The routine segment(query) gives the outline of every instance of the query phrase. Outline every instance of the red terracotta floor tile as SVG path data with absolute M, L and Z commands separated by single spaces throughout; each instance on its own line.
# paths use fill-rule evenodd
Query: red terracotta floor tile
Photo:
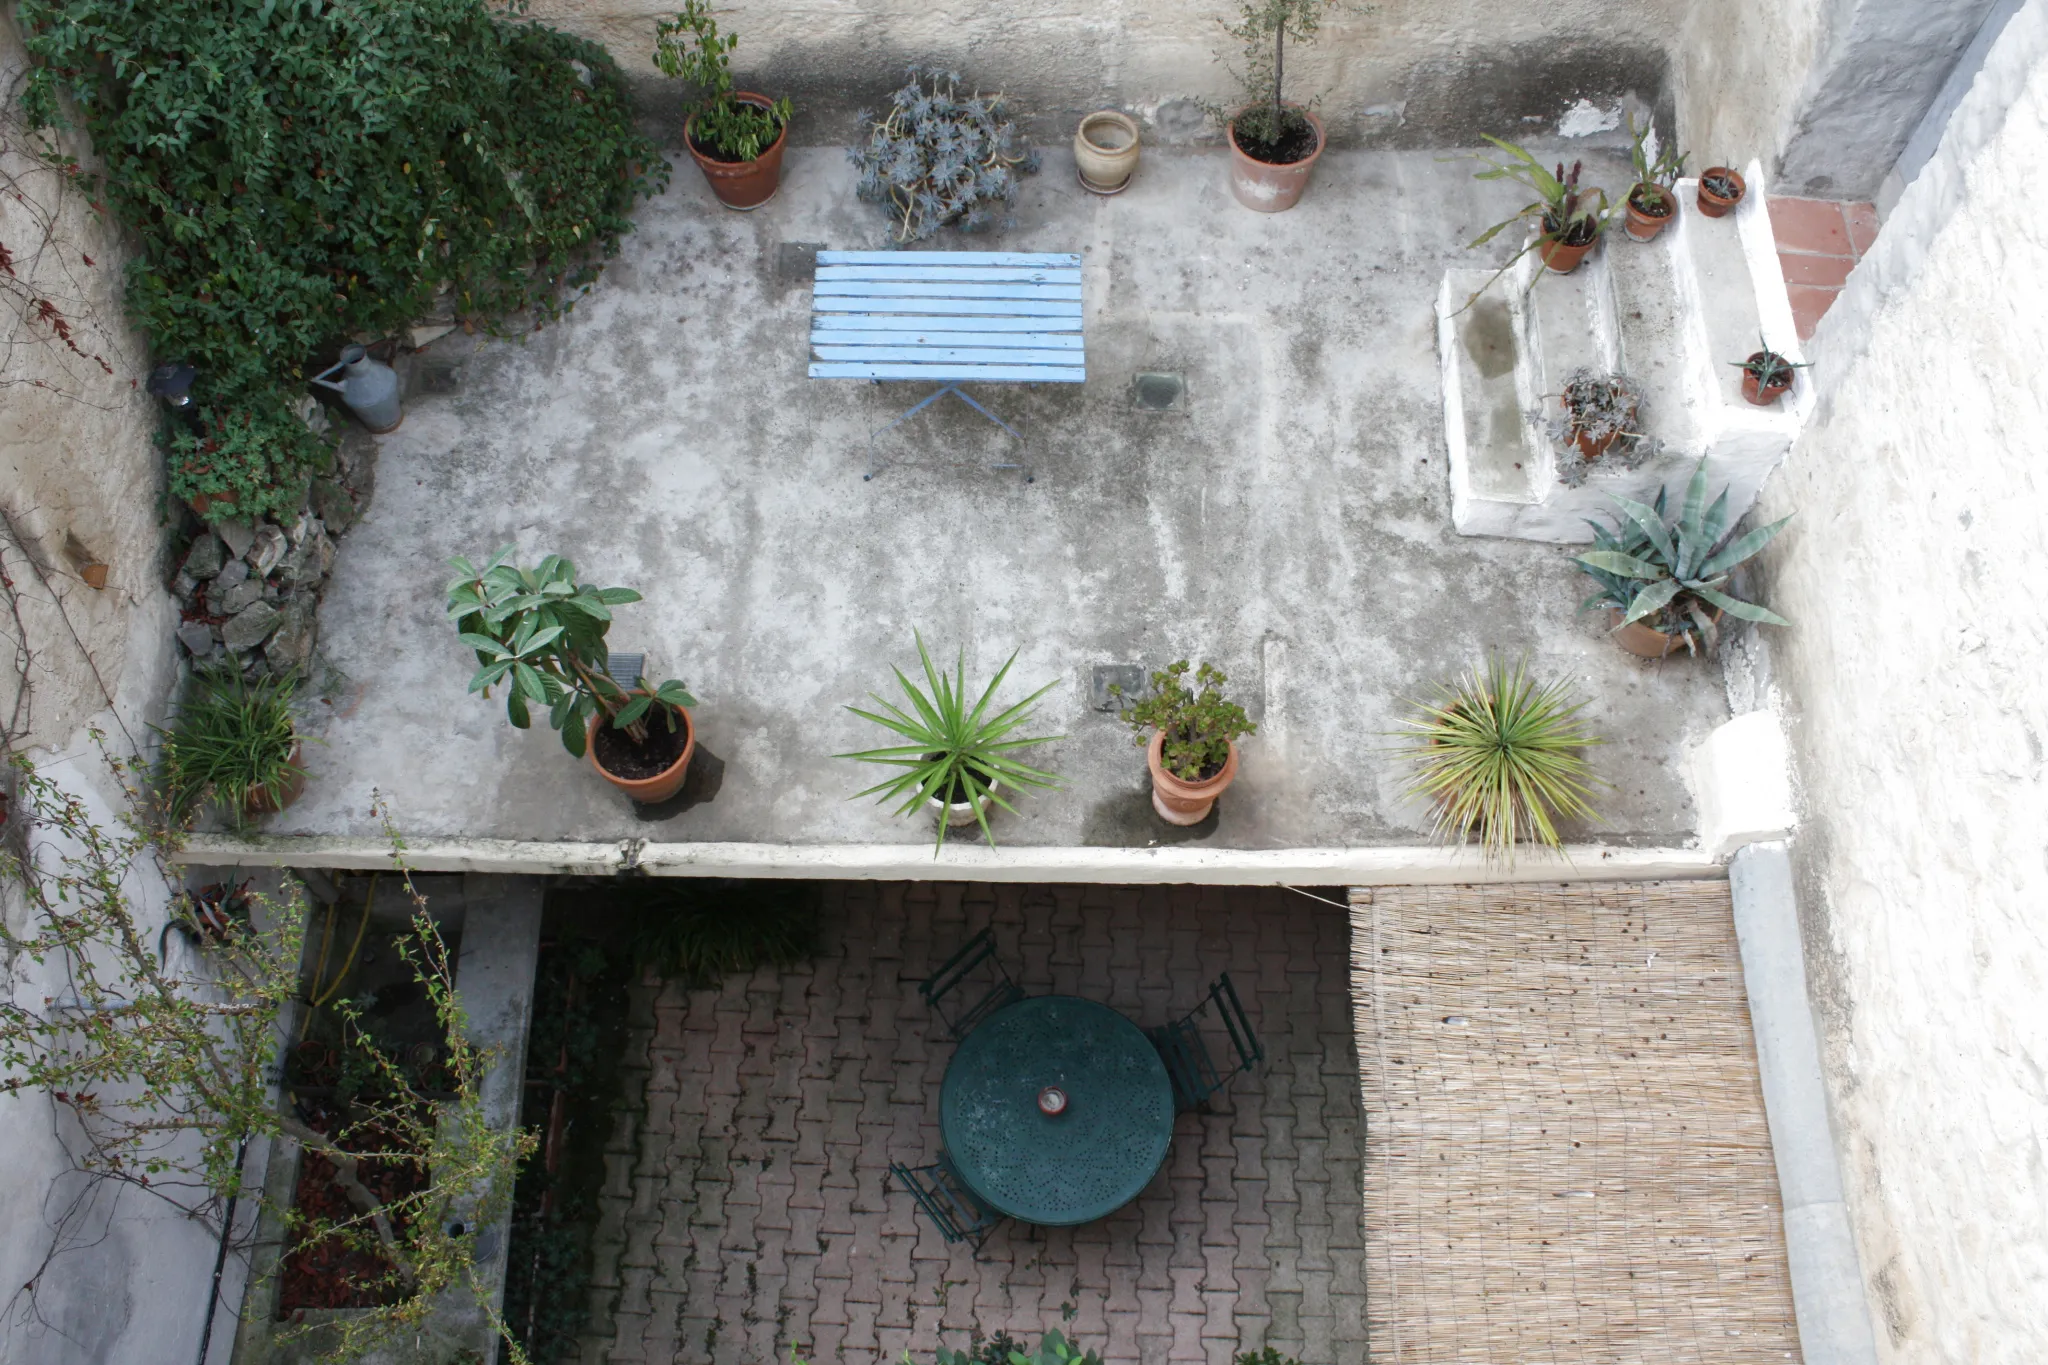
M 1812 337 L 1820 319 L 1827 311 L 1840 291 L 1832 288 L 1793 284 L 1786 287 L 1792 308 L 1798 336 L 1803 341 Z
M 1774 235 L 1781 250 L 1843 256 L 1851 256 L 1852 248 L 1840 205 L 1832 201 L 1791 198 L 1773 198 L 1767 201 Z
M 1867 253 L 1874 242 L 1879 230 L 1879 222 L 1874 205 L 1867 203 L 1848 203 L 1841 205 L 1853 250 L 1858 258 Z
M 1786 252 L 1781 252 L 1779 257 L 1784 278 L 1788 285 L 1804 285 L 1837 288 L 1844 284 L 1855 262 L 1847 256 L 1814 255 Z

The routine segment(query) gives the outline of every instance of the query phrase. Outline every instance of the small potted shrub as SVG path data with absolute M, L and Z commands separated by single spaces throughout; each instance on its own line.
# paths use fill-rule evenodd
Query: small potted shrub
M 1416 741 L 1411 754 L 1418 770 L 1407 794 L 1430 801 L 1435 837 L 1462 843 L 1477 837 L 1489 861 L 1512 861 L 1517 845 L 1525 841 L 1561 848 L 1554 818 L 1598 819 L 1589 802 L 1592 782 L 1582 750 L 1598 742 L 1578 716 L 1585 702 L 1573 700 L 1566 682 L 1538 683 L 1529 678 L 1524 663 L 1511 668 L 1491 657 L 1482 671 L 1476 668 L 1455 683 L 1440 686 L 1434 700 L 1414 702 L 1416 711 L 1402 734 Z
M 950 223 L 972 232 L 1002 223 L 1016 199 L 1018 175 L 1037 171 L 1039 159 L 1012 118 L 1001 96 L 961 95 L 956 73 L 912 66 L 907 84 L 893 93 L 891 109 L 879 120 L 866 113 L 857 116 L 871 129 L 866 146 L 849 150 L 849 158 L 859 171 L 856 192 L 861 199 L 884 205 L 891 215 L 893 240 L 899 245 L 927 239 Z
M 1697 206 L 1703 216 L 1718 218 L 1724 216 L 1740 203 L 1746 192 L 1746 181 L 1738 172 L 1727 166 L 1713 166 L 1702 172 L 1697 186 Z
M 1482 246 L 1506 228 L 1521 223 L 1534 223 L 1538 233 L 1515 259 L 1533 247 L 1549 269 L 1564 274 L 1576 268 L 1597 243 L 1610 211 L 1603 188 L 1581 185 L 1582 163 L 1574 161 L 1568 171 L 1560 161 L 1553 173 L 1521 147 L 1489 135 L 1481 135 L 1506 157 L 1502 160 L 1481 152 L 1475 155 L 1489 167 L 1474 176 L 1482 180 L 1509 179 L 1533 192 L 1536 198 L 1507 219 L 1492 226 L 1469 244 L 1470 249 Z
M 1641 396 L 1631 379 L 1618 373 L 1601 375 L 1581 368 L 1569 377 L 1560 396 L 1565 417 L 1561 434 L 1587 460 L 1598 458 L 1618 441 L 1633 444 L 1642 440 L 1640 412 Z
M 910 710 L 870 693 L 879 712 L 848 706 L 852 713 L 896 733 L 906 743 L 834 756 L 901 769 L 895 776 L 855 794 L 854 799 L 874 795 L 883 801 L 902 799 L 897 814 L 908 815 L 925 806 L 938 817 L 934 857 L 943 847 L 949 828 L 977 825 L 992 848 L 995 842 L 986 815 L 991 804 L 1016 813 L 998 788 L 1057 788 L 1057 775 L 1022 763 L 1014 757 L 1017 751 L 1054 741 L 1062 736 L 1015 736 L 1054 683 L 1048 683 L 1023 700 L 991 714 L 991 706 L 1017 655 L 1012 655 L 970 707 L 962 647 L 952 678 L 937 670 L 919 634 L 915 638 L 928 690 L 919 688 L 899 669 L 893 670 Z
M 1641 242 L 1652 241 L 1675 216 L 1679 204 L 1673 188 L 1684 172 L 1685 156 L 1674 146 L 1660 147 L 1654 157 L 1650 154 L 1648 143 L 1653 134 L 1653 125 L 1647 122 L 1638 130 L 1631 119 L 1632 147 L 1631 151 L 1635 180 L 1625 201 L 1625 230 L 1631 239 Z
M 1297 42 L 1313 41 L 1327 0 L 1245 0 L 1238 23 L 1225 30 L 1244 44 L 1244 62 L 1236 74 L 1250 99 L 1224 121 L 1231 159 L 1231 188 L 1240 205 L 1258 212 L 1280 212 L 1292 208 L 1303 194 L 1326 140 L 1322 121 L 1310 110 L 1285 102 L 1282 91 L 1286 40 L 1291 34 Z
M 1692 654 L 1717 648 L 1723 615 L 1777 625 L 1789 624 L 1774 612 L 1736 598 L 1726 591 L 1729 575 L 1775 538 L 1789 517 L 1730 539 L 1725 488 L 1710 506 L 1706 503 L 1706 462 L 1703 457 L 1690 480 L 1682 512 L 1676 521 L 1667 520 L 1665 490 L 1660 489 L 1651 506 L 1613 495 L 1621 513 L 1612 529 L 1593 523 L 1594 548 L 1575 560 L 1600 586 L 1579 609 L 1607 608 L 1617 644 L 1642 658 L 1661 659 L 1683 647 Z
M 657 803 L 673 797 L 683 784 L 694 749 L 694 727 L 688 709 L 697 703 L 680 682 L 669 680 L 653 686 L 642 676 L 625 687 L 609 675 L 607 637 L 612 607 L 641 600 L 639 593 L 623 587 L 600 588 L 576 582 L 573 563 L 551 554 L 530 570 L 507 563 L 514 547 L 507 545 L 479 570 L 462 556 L 449 561 L 459 574 L 447 587 L 447 609 L 463 643 L 475 651 L 479 666 L 468 689 L 489 696 L 490 687 L 505 684 L 507 717 L 516 728 L 529 728 L 532 708 L 541 707 L 570 754 L 588 758 L 600 775 L 638 803 Z
M 1192 689 L 1186 680 L 1190 662 L 1182 660 L 1151 676 L 1151 693 L 1125 707 L 1123 716 L 1136 732 L 1136 743 L 1145 747 L 1153 786 L 1152 805 L 1161 818 L 1176 825 L 1195 825 L 1207 817 L 1216 800 L 1238 775 L 1238 752 L 1234 739 L 1257 732 L 1241 706 L 1226 700 L 1219 689 L 1228 678 L 1207 662 L 1197 668 Z M 1121 690 L 1111 689 L 1121 699 Z
M 706 0 L 685 0 L 684 10 L 657 26 L 654 62 L 667 76 L 684 78 L 697 87 L 702 97 L 684 123 L 684 142 L 718 200 L 728 208 L 744 211 L 760 207 L 777 193 L 787 130 L 793 114 L 789 99 L 772 100 L 754 92 L 734 91 L 728 55 L 737 45 L 737 35 L 720 35 Z
M 238 826 L 253 816 L 282 811 L 302 793 L 307 775 L 300 763 L 302 747 L 291 710 L 296 680 L 270 675 L 248 681 L 238 667 L 228 665 L 196 671 L 163 736 L 158 765 L 158 787 L 166 818 L 175 826 L 187 826 L 209 799 Z
M 1742 392 L 1745 399 L 1754 405 L 1771 406 L 1792 389 L 1796 369 L 1807 367 L 1808 362 L 1792 362 L 1764 345 L 1760 337 L 1759 349 L 1742 361 L 1730 362 L 1742 371 Z

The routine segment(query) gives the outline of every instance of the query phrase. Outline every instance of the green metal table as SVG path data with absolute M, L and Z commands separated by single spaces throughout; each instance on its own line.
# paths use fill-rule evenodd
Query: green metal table
M 940 1101 L 940 1128 L 947 1153 L 961 1180 L 990 1207 L 1022 1222 L 1051 1226 L 1079 1225 L 1105 1217 L 1137 1196 L 1161 1167 L 1173 1134 L 1174 1106 L 1170 1078 L 1152 1043 L 1137 1025 L 1107 1005 L 1067 995 L 1026 998 L 993 1014 L 962 1041 L 946 1071 Z M 1049 1087 L 1063 1093 L 1066 1107 L 1054 1115 L 1042 1111 L 1040 1097 Z

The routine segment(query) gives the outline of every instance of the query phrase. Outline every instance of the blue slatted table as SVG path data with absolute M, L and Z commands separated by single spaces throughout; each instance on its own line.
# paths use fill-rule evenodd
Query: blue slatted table
M 964 382 L 1079 383 L 1086 381 L 1080 255 L 1071 253 L 819 251 L 815 273 L 809 375 L 812 379 L 931 380 L 942 386 L 882 428 L 878 436 L 951 393 L 1021 441 L 1021 434 L 959 388 Z

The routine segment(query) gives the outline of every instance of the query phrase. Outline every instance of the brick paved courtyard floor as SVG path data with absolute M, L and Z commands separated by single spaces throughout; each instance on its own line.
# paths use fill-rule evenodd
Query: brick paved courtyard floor
M 633 1004 L 626 1107 L 611 1145 L 586 1362 L 772 1365 L 796 1349 L 810 1361 L 863 1365 L 1003 1331 L 1022 1338 L 1056 1326 L 1113 1362 L 1215 1362 L 1270 1344 L 1312 1365 L 1362 1365 L 1366 1357 L 1359 1080 L 1348 994 L 1347 912 L 1281 889 L 1037 887 L 834 883 L 826 891 L 823 952 L 811 963 L 729 979 L 719 990 L 643 986 Z M 1026 991 L 1098 998 L 1148 1026 L 1187 1012 L 1217 973 L 1230 971 L 1270 1055 L 1261 1073 L 1240 1077 L 1207 1113 L 1181 1114 L 1165 1166 L 1133 1205 L 1077 1230 L 999 1227 L 976 1260 L 964 1245 L 948 1247 L 900 1189 L 883 1187 L 889 1162 L 929 1162 L 939 1149 L 938 1094 L 953 1045 L 917 996 L 917 983 L 985 923 Z

